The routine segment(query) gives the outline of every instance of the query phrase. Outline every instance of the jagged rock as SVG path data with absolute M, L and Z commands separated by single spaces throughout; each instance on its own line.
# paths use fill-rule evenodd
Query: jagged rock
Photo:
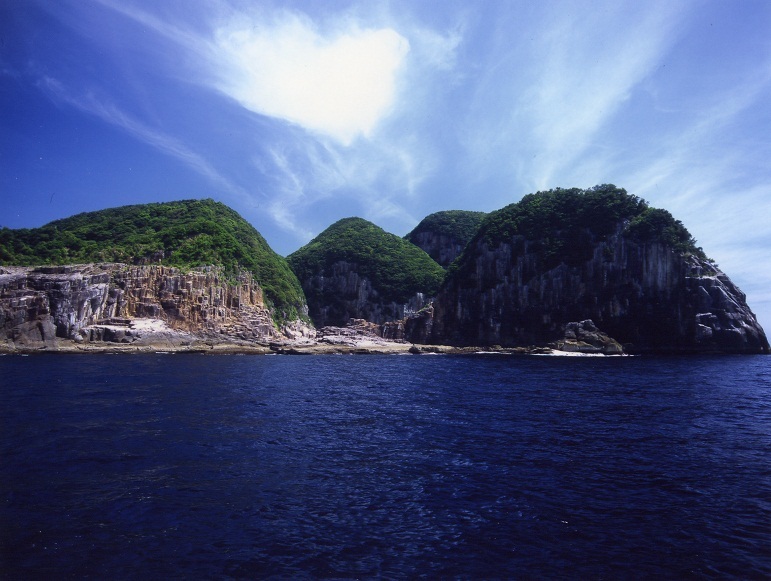
M 325 343 L 354 345 L 357 341 L 366 340 L 378 341 L 383 339 L 380 325 L 361 319 L 350 319 L 348 324 L 344 327 L 330 326 L 326 326 L 317 330 L 316 335 L 316 339 L 320 342 Z
M 240 338 L 247 341 L 262 342 L 281 337 L 313 336 L 313 328 L 301 321 L 289 321 L 280 332 L 275 326 L 270 312 L 264 302 L 262 290 L 249 273 L 243 273 L 235 280 L 225 279 L 220 268 L 215 267 L 184 273 L 175 268 L 160 266 L 129 266 L 122 264 L 93 264 L 38 268 L 24 267 L 3 267 L 0 271 L 0 335 L 17 344 L 52 341 L 55 337 L 80 341 L 135 342 L 141 337 L 129 326 L 132 318 L 151 318 L 163 321 L 171 331 L 201 335 Z
M 30 321 L 27 321 L 16 326 L 8 333 L 7 337 L 15 343 L 26 345 L 49 342 L 55 339 L 56 335 L 56 327 L 50 317 L 45 317 Z
M 383 338 L 388 340 L 401 342 L 405 340 L 405 324 L 403 318 L 402 320 L 392 321 L 388 321 L 381 325 L 381 333 Z
M 553 348 L 562 351 L 569 352 L 592 353 L 601 353 L 611 355 L 623 354 L 623 348 L 618 342 L 601 331 L 595 326 L 592 320 L 585 320 L 580 322 L 571 322 L 566 325 L 564 339 L 558 341 L 553 344 Z
M 544 266 L 537 243 L 515 235 L 507 242 L 491 248 L 482 238 L 474 244 L 471 271 L 447 282 L 434 302 L 433 326 L 429 341 L 436 344 L 467 345 L 488 345 L 498 343 L 507 346 L 545 344 L 559 339 L 561 331 L 568 322 L 590 319 L 622 344 L 627 352 L 702 352 L 769 353 L 769 345 L 765 334 L 746 302 L 745 295 L 711 262 L 693 255 L 680 253 L 661 243 L 632 241 L 623 234 L 624 224 L 620 224 L 614 234 L 592 241 L 589 260 L 568 266 L 564 262 L 550 268 Z
M 424 308 L 406 317 L 404 321 L 404 335 L 405 339 L 413 343 L 424 344 L 428 343 L 432 332 L 434 316 L 434 308 L 432 302 Z

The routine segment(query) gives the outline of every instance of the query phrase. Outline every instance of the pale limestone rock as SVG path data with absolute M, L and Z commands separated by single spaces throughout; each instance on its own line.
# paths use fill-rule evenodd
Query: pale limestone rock
M 198 336 L 250 342 L 266 342 L 277 339 L 313 335 L 313 328 L 299 320 L 287 322 L 281 331 L 277 328 L 264 301 L 262 289 L 249 273 L 243 273 L 235 280 L 224 278 L 221 268 L 209 267 L 183 274 L 179 269 L 156 265 L 146 266 L 130 266 L 122 264 L 90 264 L 53 267 L 0 267 L 0 339 L 4 338 L 15 344 L 50 343 L 56 338 L 77 341 L 105 341 L 117 343 L 133 343 L 157 331 L 132 328 L 131 320 L 150 317 L 162 321 L 166 327 L 164 334 L 194 334 Z

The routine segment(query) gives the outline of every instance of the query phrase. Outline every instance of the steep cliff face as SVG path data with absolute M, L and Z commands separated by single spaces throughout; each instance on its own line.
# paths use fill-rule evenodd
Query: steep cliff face
M 450 277 L 436 299 L 431 341 L 436 343 L 502 345 L 542 344 L 559 338 L 568 322 L 589 319 L 632 352 L 658 351 L 687 352 L 716 351 L 750 353 L 767 353 L 769 348 L 765 334 L 746 303 L 745 296 L 726 276 L 707 260 L 693 254 L 680 252 L 659 241 L 640 242 L 629 238 L 628 222 L 620 222 L 612 235 L 603 237 L 586 234 L 583 238 L 585 260 L 561 261 L 553 267 L 554 259 L 544 252 L 544 244 L 521 235 L 510 236 L 507 242 L 492 245 L 481 236 L 472 243 L 464 270 Z
M 405 236 L 407 240 L 424 250 L 428 255 L 445 269 L 457 258 L 474 235 L 486 214 L 481 212 L 453 210 L 438 212 L 430 215 L 423 219 L 414 230 Z
M 232 277 L 243 271 L 251 272 L 263 290 L 265 300 L 273 309 L 274 318 L 281 324 L 301 317 L 305 308 L 305 299 L 298 281 L 284 258 L 276 254 L 257 230 L 229 207 L 212 200 L 186 200 L 174 202 L 133 205 L 80 214 L 50 223 L 39 228 L 13 230 L 0 228 L 0 265 L 24 266 L 96 263 L 124 263 L 138 265 L 154 264 L 193 270 L 203 265 L 216 265 L 223 268 L 223 272 Z
M 307 245 L 287 258 L 301 284 L 307 298 L 310 317 L 318 328 L 326 326 L 345 326 L 350 319 L 363 319 L 379 324 L 403 318 L 409 312 L 422 308 L 426 298 L 438 290 L 444 271 L 425 252 L 406 241 L 360 218 L 348 218 L 335 223 Z
M 404 318 L 408 314 L 423 307 L 425 300 L 423 293 L 416 293 L 405 302 L 397 302 L 384 297 L 368 277 L 362 275 L 360 265 L 339 260 L 323 271 L 302 280 L 303 287 L 309 299 L 309 315 L 317 327 L 330 326 L 343 326 L 351 319 L 364 319 L 375 324 L 379 324 Z
M 200 335 L 251 341 L 266 341 L 299 334 L 312 334 L 312 330 L 300 321 L 288 321 L 283 329 L 277 329 L 265 303 L 262 289 L 248 273 L 243 273 L 235 281 L 226 279 L 221 268 L 212 267 L 185 273 L 175 268 L 160 266 L 130 266 L 122 264 L 95 264 L 52 267 L 0 267 L 0 337 L 18 343 L 45 341 L 61 338 L 81 341 L 105 337 L 103 333 L 94 331 L 93 327 L 116 318 L 152 318 L 165 322 L 170 328 Z
M 459 241 L 454 237 L 449 235 L 428 231 L 424 231 L 414 234 L 410 239 L 411 242 L 422 249 L 442 267 L 447 268 L 460 254 L 465 246 L 466 242 Z

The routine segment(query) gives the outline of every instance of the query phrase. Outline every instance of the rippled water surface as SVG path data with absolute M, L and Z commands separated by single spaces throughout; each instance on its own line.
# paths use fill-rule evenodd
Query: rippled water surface
M 0 357 L 0 534 L 2 538 L 1 570 L 5 578 L 458 578 L 762 578 L 771 576 L 771 357 L 653 358 L 570 358 L 498 356 L 206 356 L 202 355 L 66 356 Z

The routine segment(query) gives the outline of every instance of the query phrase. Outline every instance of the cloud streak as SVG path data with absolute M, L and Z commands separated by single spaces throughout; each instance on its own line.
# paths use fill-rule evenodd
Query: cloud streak
M 101 100 L 90 93 L 83 95 L 75 95 L 56 79 L 44 76 L 39 83 L 40 87 L 56 101 L 66 104 L 96 117 L 109 124 L 117 127 L 140 141 L 177 160 L 226 192 L 243 200 L 252 198 L 247 191 L 227 178 L 202 156 L 194 151 L 178 140 L 162 132 L 155 130 L 129 115 L 110 102 Z
M 686 11 L 682 6 L 648 5 L 636 7 L 607 1 L 589 11 L 577 4 L 569 8 L 547 4 L 524 20 L 517 14 L 509 14 L 498 22 L 486 60 L 497 64 L 485 71 L 477 81 L 467 123 L 470 136 L 468 143 L 471 162 L 479 165 L 481 174 L 496 173 L 508 166 L 513 180 L 532 190 L 552 187 L 574 172 L 578 160 L 595 146 L 597 133 L 616 117 L 634 89 L 652 73 L 678 37 L 677 28 Z M 497 117 L 490 116 L 486 111 L 496 111 Z

